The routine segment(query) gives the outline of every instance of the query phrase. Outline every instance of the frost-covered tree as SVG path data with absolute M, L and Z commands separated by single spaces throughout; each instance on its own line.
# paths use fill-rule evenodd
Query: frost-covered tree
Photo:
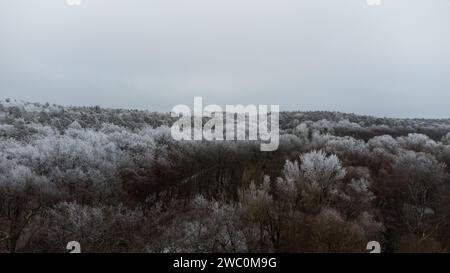
M 314 151 L 304 154 L 301 158 L 301 162 L 300 169 L 303 177 L 307 183 L 319 185 L 320 188 L 325 189 L 332 187 L 335 182 L 345 177 L 346 172 L 342 165 L 342 164 L 338 157 L 334 155 L 327 156 L 324 152 L 320 151 Z
M 144 239 L 139 235 L 145 222 L 144 214 L 140 209 L 130 210 L 120 204 L 114 207 L 108 206 L 94 207 L 72 203 L 63 202 L 50 209 L 48 215 L 47 239 L 57 245 L 63 246 L 68 242 L 74 240 L 81 243 L 85 252 L 93 252 L 100 251 L 104 252 L 121 251 L 143 251 L 144 247 L 144 242 L 138 242 Z
M 30 240 L 34 233 L 39 227 L 39 222 L 46 207 L 54 202 L 54 187 L 46 177 L 40 176 L 33 172 L 30 168 L 8 160 L 5 156 L 0 154 L 0 244 L 6 243 L 6 250 L 10 252 L 15 252 L 26 246 L 27 240 Z
M 399 154 L 394 164 L 394 168 L 399 175 L 401 180 L 405 185 L 407 202 L 405 205 L 406 216 L 405 220 L 409 228 L 413 231 L 417 231 L 421 229 L 428 214 L 432 211 L 433 205 L 433 197 L 436 193 L 436 191 L 446 179 L 448 174 L 446 172 L 444 164 L 437 162 L 435 158 L 426 154 L 413 152 L 414 151 L 406 151 Z
M 243 233 L 237 226 L 238 216 L 236 208 L 232 206 L 215 201 L 209 201 L 201 196 L 197 196 L 192 202 L 191 206 L 195 214 L 190 214 L 181 222 L 177 221 L 166 230 L 162 236 L 158 245 L 147 245 L 147 251 L 202 253 L 219 252 L 243 252 L 247 251 L 246 240 Z
M 430 152 L 436 147 L 437 143 L 424 134 L 420 134 L 414 133 L 415 134 L 410 134 L 409 133 L 407 137 L 400 137 L 398 138 L 398 142 L 404 149 L 411 150 L 418 152 Z

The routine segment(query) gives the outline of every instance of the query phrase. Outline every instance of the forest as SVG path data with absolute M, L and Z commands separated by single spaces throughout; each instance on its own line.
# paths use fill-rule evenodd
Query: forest
M 365 252 L 368 241 L 379 241 L 383 252 L 449 252 L 450 246 L 450 119 L 406 119 L 384 118 L 334 112 L 280 112 L 280 147 L 274 152 L 261 152 L 258 141 L 175 141 L 170 135 L 170 127 L 174 120 L 169 113 L 94 107 L 67 107 L 46 103 L 34 103 L 5 99 L 0 101 L 0 252 L 64 252 L 68 241 L 79 241 L 84 252 L 229 253 Z

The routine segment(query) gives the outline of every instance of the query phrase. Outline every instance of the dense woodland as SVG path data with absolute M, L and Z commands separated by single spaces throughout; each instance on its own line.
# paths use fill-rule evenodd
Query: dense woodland
M 331 112 L 280 112 L 281 136 L 279 150 L 272 152 L 261 152 L 259 142 L 228 141 L 222 142 L 174 141 L 169 133 L 173 120 L 168 114 L 134 110 L 104 109 L 97 107 L 64 107 L 50 104 L 26 103 L 8 99 L 0 101 L 0 252 L 64 252 L 67 242 L 75 240 L 81 243 L 83 252 L 367 252 L 366 243 L 375 240 L 380 242 L 385 252 L 450 252 L 450 120 L 392 119 Z

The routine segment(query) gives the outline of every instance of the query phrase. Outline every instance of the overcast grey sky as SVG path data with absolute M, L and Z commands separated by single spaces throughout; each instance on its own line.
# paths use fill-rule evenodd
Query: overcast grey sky
M 0 0 L 0 97 L 72 105 L 89 105 L 169 111 L 177 103 L 192 105 L 194 96 L 203 96 L 207 104 L 279 104 L 282 110 L 333 110 L 381 116 L 408 117 L 450 117 L 450 0 L 384 0 L 381 7 L 369 7 L 365 0 L 83 0 L 80 7 L 67 6 L 65 0 Z

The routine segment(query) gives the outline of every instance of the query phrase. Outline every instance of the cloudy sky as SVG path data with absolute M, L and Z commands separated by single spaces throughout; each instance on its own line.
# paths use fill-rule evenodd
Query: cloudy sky
M 384 0 L 380 7 L 368 6 L 365 0 L 82 0 L 80 7 L 67 6 L 66 0 L 0 0 L 0 97 L 68 105 L 95 105 L 168 111 L 177 103 L 192 105 L 194 96 L 203 96 L 207 104 L 279 104 L 282 110 L 331 110 L 392 117 L 450 117 L 450 0 Z

